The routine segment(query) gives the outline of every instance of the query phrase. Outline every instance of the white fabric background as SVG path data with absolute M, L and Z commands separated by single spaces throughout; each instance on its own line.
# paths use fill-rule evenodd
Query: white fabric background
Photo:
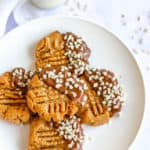
M 74 15 L 81 16 L 85 18 L 93 20 L 99 24 L 102 24 L 119 36 L 121 40 L 125 42 L 137 58 L 137 61 L 143 64 L 142 70 L 144 70 L 144 77 L 146 82 L 147 90 L 150 90 L 150 82 L 149 78 L 150 74 L 150 19 L 150 0 L 66 0 L 65 5 L 60 6 L 57 8 L 50 10 L 41 10 L 35 7 L 27 0 L 0 0 L 0 36 L 3 35 L 9 14 L 13 8 L 13 13 L 16 23 L 20 25 L 32 19 L 44 16 L 52 15 L 57 14 L 68 15 Z M 141 129 L 137 138 L 134 144 L 130 149 L 137 150 L 150 150 L 150 141 L 149 143 L 150 135 L 150 102 L 148 98 L 147 100 L 144 120 Z M 13 29 L 14 23 L 12 25 L 12 17 L 8 23 L 10 29 Z M 150 93 L 148 97 L 150 99 Z

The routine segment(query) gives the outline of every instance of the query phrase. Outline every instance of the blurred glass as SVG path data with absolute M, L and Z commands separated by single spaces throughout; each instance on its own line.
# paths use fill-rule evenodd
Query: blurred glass
M 34 5 L 40 8 L 44 8 L 48 9 L 49 8 L 53 8 L 63 3 L 64 3 L 65 0 L 31 0 Z

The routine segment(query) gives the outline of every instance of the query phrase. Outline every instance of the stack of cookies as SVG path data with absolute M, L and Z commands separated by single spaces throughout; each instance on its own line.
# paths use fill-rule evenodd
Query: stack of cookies
M 99 69 L 90 67 L 88 59 L 91 52 L 86 43 L 82 38 L 70 32 L 63 34 L 57 31 L 56 31 L 41 39 L 37 46 L 35 53 L 36 58 L 35 67 L 35 71 L 27 71 L 22 68 L 15 68 L 11 71 L 5 73 L 0 76 L 0 117 L 3 119 L 16 124 L 27 123 L 31 123 L 28 150 L 81 150 L 84 142 L 84 132 L 82 124 L 85 124 L 93 126 L 97 126 L 106 123 L 121 110 L 123 102 L 123 92 L 114 73 L 105 69 Z

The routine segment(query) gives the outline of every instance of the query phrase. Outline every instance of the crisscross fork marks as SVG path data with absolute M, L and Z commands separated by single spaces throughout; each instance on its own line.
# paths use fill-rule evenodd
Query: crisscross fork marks
M 38 57 L 38 60 L 41 60 L 49 58 L 49 60 L 54 61 L 55 60 L 59 60 L 55 58 L 59 58 L 60 56 L 64 56 L 62 57 L 66 59 L 66 56 L 63 54 L 65 54 L 65 50 L 50 50 L 52 51 L 48 51 L 44 52 L 44 50 L 42 54 L 41 52 L 39 59 Z
M 82 122 L 87 123 L 85 124 L 95 125 L 93 126 L 103 124 L 107 122 L 108 122 L 109 118 L 109 113 L 105 111 L 100 102 L 101 102 L 101 97 L 97 96 L 96 92 L 92 89 L 91 85 L 88 83 L 84 77 L 81 77 L 81 78 L 87 85 L 88 88 L 89 89 L 85 90 L 85 95 L 87 96 L 87 100 L 84 106 L 83 105 L 80 111 L 79 110 L 79 115 L 81 118 Z
M 62 94 L 54 88 L 50 86 L 47 86 L 44 82 L 40 80 L 38 76 L 34 76 L 31 82 L 31 87 L 27 94 L 27 102 L 30 109 L 34 112 L 39 114 L 39 116 L 48 121 L 54 120 L 55 121 L 59 121 L 63 120 L 66 115 L 74 115 L 78 110 L 77 102 L 73 102 L 75 101 L 69 99 L 66 95 Z
M 0 118 L 1 118 L 10 122 L 18 124 L 21 123 L 25 123 L 29 121 L 30 117 L 30 112 L 27 106 L 26 102 L 26 98 L 22 91 L 19 89 L 17 89 L 11 85 L 11 74 L 12 73 L 8 72 L 0 76 Z
M 66 142 L 63 138 L 63 137 L 59 135 L 59 133 L 55 130 L 57 129 L 52 128 L 49 123 L 46 122 L 41 119 L 35 119 L 37 120 L 33 120 L 30 128 L 30 137 L 29 146 L 29 150 L 62 150 L 60 149 L 64 150 L 68 150 L 68 148 L 66 146 Z
M 88 99 L 88 106 L 94 116 L 96 117 L 103 113 L 103 109 L 100 103 L 99 97 L 96 96 L 94 92 L 95 91 L 90 90 L 89 89 L 87 93 Z
M 38 61 L 37 59 L 36 64 L 36 68 L 42 68 L 46 67 L 47 64 L 51 64 L 53 66 L 59 66 L 57 67 L 62 66 L 63 66 L 68 64 L 68 60 L 66 59 L 57 60 L 53 61 L 49 61 L 48 59 L 44 60 L 45 61 L 42 60 Z
M 51 64 L 53 66 L 59 66 L 68 64 L 68 60 L 67 56 L 63 55 L 65 54 L 64 46 L 64 42 L 63 38 L 64 38 L 63 34 L 62 34 L 57 31 L 56 31 L 52 33 L 41 40 L 38 44 L 36 50 L 36 59 L 37 57 L 36 64 L 35 62 L 37 68 L 44 68 L 47 64 Z
M 7 98 L 15 99 L 19 98 L 23 98 L 24 97 L 21 92 L 20 90 L 6 89 L 0 89 L 0 99 Z

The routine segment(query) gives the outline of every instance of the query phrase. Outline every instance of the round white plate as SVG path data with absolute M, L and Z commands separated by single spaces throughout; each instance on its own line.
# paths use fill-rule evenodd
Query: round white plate
M 106 68 L 111 70 L 121 76 L 121 81 L 123 85 L 124 90 L 126 94 L 126 101 L 124 106 L 120 117 L 114 118 L 107 124 L 97 127 L 85 127 L 86 132 L 90 136 L 92 140 L 87 142 L 84 146 L 84 150 L 127 150 L 135 138 L 139 129 L 143 115 L 144 110 L 145 98 L 145 94 L 143 80 L 138 66 L 133 57 L 126 47 L 112 34 L 101 27 L 93 23 L 83 20 L 75 18 L 57 17 L 55 16 L 36 20 L 26 24 L 14 30 L 5 36 L 0 42 L 0 73 L 4 72 L 17 66 L 22 66 L 26 68 L 33 68 L 34 60 L 34 52 L 36 44 L 42 37 L 55 30 L 58 30 L 62 32 L 70 31 L 75 33 L 83 37 L 88 44 L 92 51 L 91 55 L 90 60 L 91 65 L 100 68 Z M 9 150 L 27 150 L 28 137 L 29 129 L 28 125 L 24 126 L 19 126 L 8 123 L 1 120 L 0 123 L 0 149 Z

